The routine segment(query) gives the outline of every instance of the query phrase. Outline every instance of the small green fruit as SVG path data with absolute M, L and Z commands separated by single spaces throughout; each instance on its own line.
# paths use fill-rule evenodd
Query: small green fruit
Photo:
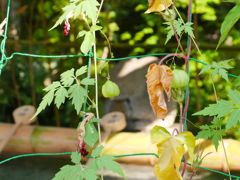
M 110 97 L 118 96 L 120 92 L 120 90 L 117 84 L 109 80 L 108 79 L 102 87 L 102 92 L 103 96 L 107 98 Z
M 176 12 L 174 10 L 170 9 L 168 10 L 167 10 L 163 13 L 167 16 L 163 16 L 163 18 L 167 21 L 171 22 L 172 21 L 176 18 Z
M 187 73 L 186 72 L 182 70 L 175 69 L 171 72 L 175 75 L 174 76 L 172 80 L 172 87 L 175 88 L 181 88 L 186 86 L 189 82 L 189 77 Z

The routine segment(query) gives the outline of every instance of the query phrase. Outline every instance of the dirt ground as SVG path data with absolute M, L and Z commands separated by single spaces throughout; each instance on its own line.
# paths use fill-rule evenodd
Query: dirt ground
M 33 156 L 29 157 L 24 157 L 16 159 L 0 164 L 0 180 L 51 180 L 61 167 L 67 164 L 71 164 L 70 158 L 55 157 L 37 156 Z M 154 175 L 152 166 L 139 165 L 127 164 L 122 163 L 121 166 L 128 180 L 157 180 Z M 199 172 L 198 175 L 194 177 L 194 180 L 200 180 L 198 179 L 207 180 L 219 180 L 230 179 L 226 176 L 220 175 L 215 173 L 203 172 Z M 104 180 L 124 180 L 120 176 L 114 173 L 109 171 L 104 171 Z M 15 155 L 12 154 L 0 154 L 0 161 L 4 160 Z M 186 177 L 183 179 L 189 179 L 190 172 L 186 173 Z M 240 172 L 234 172 L 233 174 L 240 176 Z M 232 178 L 235 180 L 237 179 Z

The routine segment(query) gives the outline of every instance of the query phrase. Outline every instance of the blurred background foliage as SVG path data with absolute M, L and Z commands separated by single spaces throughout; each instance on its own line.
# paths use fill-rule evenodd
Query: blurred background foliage
M 59 26 L 51 31 L 48 31 L 54 24 L 62 12 L 61 8 L 68 4 L 69 0 L 53 0 L 49 1 L 43 0 L 12 0 L 9 24 L 8 38 L 6 46 L 6 53 L 8 57 L 14 52 L 18 52 L 43 55 L 51 55 L 80 54 L 80 44 L 82 39 L 76 39 L 79 30 L 86 28 L 82 20 L 75 20 L 71 25 L 70 35 L 65 36 L 63 32 L 63 25 Z M 173 37 L 168 44 L 164 45 L 167 32 L 161 16 L 156 14 L 144 14 L 148 6 L 148 0 L 133 0 L 129 1 L 113 0 L 105 0 L 104 6 L 99 18 L 99 24 L 103 26 L 103 30 L 111 43 L 115 58 L 137 55 L 165 52 L 176 52 L 177 46 L 176 40 Z M 44 95 L 42 89 L 54 80 L 58 80 L 62 72 L 73 67 L 78 68 L 87 63 L 87 58 L 34 58 L 26 56 L 14 56 L 4 68 L 0 77 L 0 122 L 13 122 L 12 115 L 12 111 L 19 106 L 29 104 L 31 104 L 37 107 Z M 215 50 L 220 34 L 220 27 L 226 14 L 235 5 L 231 3 L 223 2 L 219 0 L 193 0 L 194 3 L 192 9 L 193 13 L 194 31 L 197 42 L 202 52 L 204 58 L 200 57 L 194 48 L 191 57 L 198 59 L 210 64 L 214 61 L 224 60 L 234 58 L 229 64 L 235 68 L 230 69 L 229 73 L 239 76 L 239 59 L 240 41 L 239 22 L 234 26 L 224 44 L 216 51 Z M 191 115 L 211 103 L 215 103 L 215 99 L 209 73 L 205 73 L 199 76 L 196 76 L 204 65 L 191 61 L 190 64 L 190 71 L 191 79 L 189 87 L 191 96 L 188 116 L 190 121 L 189 126 L 190 129 L 197 130 L 196 126 L 209 122 L 212 118 Z M 75 127 L 80 118 L 75 112 L 73 107 L 70 102 L 66 102 L 59 110 L 53 105 L 49 107 L 38 116 L 40 126 L 41 125 Z M 227 90 L 231 87 L 231 83 L 235 79 L 230 77 L 230 83 L 219 77 L 215 77 L 214 80 L 217 90 L 218 98 L 227 99 Z M 106 39 L 101 34 L 97 34 L 97 48 L 98 57 L 105 58 L 109 58 Z M 188 0 L 178 0 L 176 5 L 185 21 L 187 18 L 187 12 Z M 100 62 L 99 72 L 100 80 L 99 90 L 106 79 L 107 69 L 104 62 Z M 5 17 L 7 5 L 7 1 L 0 1 L 0 18 L 2 21 Z M 183 59 L 174 58 L 177 66 L 183 66 Z M 186 48 L 187 44 L 187 36 L 181 38 L 182 45 Z M 104 99 L 100 94 L 100 108 L 103 109 Z M 239 138 L 236 132 L 232 131 L 229 135 Z M 90 96 L 94 101 L 94 92 L 90 90 Z M 115 63 L 109 63 L 112 68 Z M 173 62 L 168 61 L 169 65 Z

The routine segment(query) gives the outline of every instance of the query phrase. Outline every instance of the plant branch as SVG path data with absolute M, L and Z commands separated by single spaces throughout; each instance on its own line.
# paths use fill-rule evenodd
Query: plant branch
M 158 65 L 159 67 L 163 62 L 164 61 L 168 58 L 173 56 L 177 56 L 181 57 L 185 59 L 185 63 L 189 61 L 187 57 L 181 54 L 176 53 L 172 53 L 172 54 L 167 55 L 161 59 Z
M 96 18 L 96 22 L 94 23 L 97 23 L 98 18 L 100 14 L 104 1 L 105 0 L 102 0 L 100 5 L 98 11 Z
M 171 22 L 174 33 L 176 39 L 181 50 L 184 55 L 186 55 L 186 54 L 182 46 L 179 38 L 176 32 L 176 30 L 174 26 L 173 21 Z

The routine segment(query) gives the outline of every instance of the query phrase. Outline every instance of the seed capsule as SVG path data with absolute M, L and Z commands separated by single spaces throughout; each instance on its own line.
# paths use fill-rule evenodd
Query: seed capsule
M 110 97 L 118 96 L 120 92 L 120 90 L 117 84 L 109 80 L 108 79 L 102 87 L 102 92 L 103 96 L 107 98 Z
M 177 69 L 175 69 L 171 72 L 175 75 L 174 76 L 172 80 L 172 87 L 174 88 L 178 88 L 185 87 L 189 82 L 189 77 L 187 73 L 185 71 Z

